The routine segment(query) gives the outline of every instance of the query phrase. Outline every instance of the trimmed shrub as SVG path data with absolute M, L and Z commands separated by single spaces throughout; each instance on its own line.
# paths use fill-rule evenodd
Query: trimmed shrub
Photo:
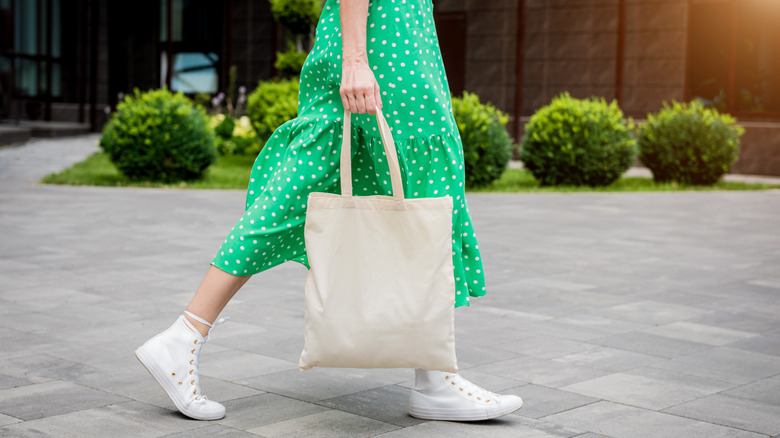
M 229 140 L 233 135 L 233 131 L 236 124 L 234 119 L 230 116 L 226 116 L 215 126 L 215 133 L 223 139 Z
M 291 41 L 288 45 L 288 50 L 285 52 L 277 52 L 277 59 L 274 66 L 277 69 L 285 76 L 300 76 L 303 66 L 308 55 L 308 53 L 303 51 L 298 51 L 293 43 Z
M 117 111 L 104 129 L 99 145 L 109 156 L 118 169 L 130 179 L 169 182 L 195 179 L 201 176 L 204 170 L 217 159 L 214 145 L 215 135 L 208 125 L 208 120 L 203 109 L 192 105 L 191 101 L 181 93 L 173 94 L 164 88 L 141 93 L 137 88 L 132 96 L 127 96 L 117 107 Z
M 509 117 L 489 103 L 480 103 L 478 96 L 472 93 L 464 92 L 462 97 L 452 97 L 453 114 L 460 132 L 464 155 L 465 181 L 467 186 L 474 187 L 487 185 L 500 177 L 505 170 L 515 146 L 505 127 Z
M 608 185 L 617 180 L 634 162 L 636 155 L 636 141 L 632 133 L 632 124 L 626 121 L 621 110 L 615 101 L 609 104 L 603 98 L 575 99 L 567 93 L 563 93 L 546 106 L 539 109 L 526 125 L 520 153 L 520 157 L 526 167 L 543 186 L 558 185 L 578 185 L 601 186 Z
M 658 182 L 674 181 L 686 184 L 711 185 L 718 181 L 738 158 L 740 136 L 745 132 L 742 127 L 735 125 L 736 119 L 729 115 L 721 114 L 714 108 L 706 108 L 699 100 L 687 104 L 674 101 L 671 106 L 665 103 L 664 108 L 657 113 L 648 115 L 647 122 L 639 127 L 640 160 L 652 171 L 654 180 Z
M 237 119 L 233 119 L 223 114 L 214 114 L 210 116 L 209 125 L 217 131 L 221 125 L 222 132 L 216 138 L 215 144 L 219 155 L 223 156 L 232 155 L 256 155 L 261 150 L 255 130 L 252 128 L 250 120 L 247 116 L 243 116 Z M 231 132 L 227 132 L 227 126 L 231 126 Z M 232 124 L 225 120 L 232 119 Z
M 275 19 L 285 26 L 295 35 L 308 35 L 311 31 L 311 27 L 318 21 L 323 5 L 322 0 L 270 0 L 272 13 Z
M 298 77 L 286 80 L 260 81 L 257 88 L 248 96 L 247 114 L 257 134 L 260 144 L 264 144 L 277 128 L 287 121 L 296 117 L 297 113 L 299 82 Z

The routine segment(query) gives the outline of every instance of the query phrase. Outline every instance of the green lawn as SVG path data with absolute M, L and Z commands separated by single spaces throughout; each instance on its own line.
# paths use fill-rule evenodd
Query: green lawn
M 207 170 L 203 179 L 193 181 L 171 184 L 132 181 L 121 175 L 103 152 L 97 152 L 81 162 L 75 164 L 66 170 L 46 176 L 41 182 L 49 184 L 105 186 L 126 187 L 156 187 L 206 189 L 238 189 L 243 190 L 247 188 L 250 171 L 255 158 L 251 156 L 235 156 L 219 157 L 218 161 Z M 627 192 L 646 191 L 718 190 L 759 190 L 780 188 L 780 185 L 776 185 L 721 181 L 713 186 L 687 186 L 674 183 L 657 184 L 651 178 L 639 177 L 623 177 L 609 186 L 597 188 L 572 186 L 540 187 L 538 183 L 528 171 L 517 169 L 507 169 L 500 179 L 486 187 L 469 189 L 470 192 L 503 192 L 507 193 L 526 192 L 604 192 L 623 191 Z
M 249 181 L 251 167 L 256 157 L 244 156 L 233 156 L 219 157 L 216 163 L 209 167 L 202 179 L 172 184 L 143 181 L 132 181 L 120 173 L 104 152 L 96 152 L 83 161 L 75 164 L 69 168 L 57 173 L 51 174 L 43 178 L 42 182 L 49 184 L 127 187 L 154 187 L 177 188 L 212 189 L 246 189 Z
M 636 192 L 659 191 L 675 191 L 696 190 L 701 191 L 724 190 L 755 190 L 778 189 L 780 185 L 776 185 L 752 183 L 721 181 L 712 186 L 685 185 L 676 183 L 655 183 L 651 177 L 622 177 L 615 182 L 607 186 L 594 188 L 586 186 L 562 186 L 542 187 L 529 171 L 518 169 L 507 169 L 499 179 L 487 186 L 468 190 L 472 192 L 604 192 Z

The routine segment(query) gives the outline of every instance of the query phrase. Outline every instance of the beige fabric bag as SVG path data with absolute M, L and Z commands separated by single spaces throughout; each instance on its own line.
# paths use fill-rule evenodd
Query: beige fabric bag
M 391 175 L 393 196 L 353 196 L 351 169 L 351 113 L 345 112 L 340 168 L 342 194 L 314 192 L 309 194 L 304 234 L 310 268 L 305 285 L 305 346 L 298 366 L 304 371 L 315 366 L 357 368 L 419 368 L 457 373 L 454 336 L 455 285 L 452 258 L 452 197 L 405 199 L 399 165 L 390 128 L 379 110 L 377 118 Z

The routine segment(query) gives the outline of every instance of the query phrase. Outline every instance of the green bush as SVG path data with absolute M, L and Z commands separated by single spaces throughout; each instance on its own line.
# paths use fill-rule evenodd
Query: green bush
M 593 187 L 608 185 L 617 180 L 634 162 L 636 155 L 636 141 L 632 133 L 632 124 L 624 119 L 623 114 L 615 101 L 609 104 L 602 98 L 574 99 L 567 93 L 563 93 L 546 106 L 539 109 L 526 125 L 520 155 L 524 165 L 543 186 L 556 185 L 588 185 Z
M 238 155 L 257 155 L 261 148 L 256 133 L 247 116 L 242 116 L 236 119 L 232 119 L 231 131 L 227 133 L 227 126 L 231 123 L 225 121 L 231 117 L 222 114 L 211 114 L 209 124 L 216 131 L 221 125 L 223 130 L 216 138 L 215 144 L 217 151 L 220 156 Z
M 309 53 L 302 51 L 298 51 L 293 43 L 289 43 L 287 52 L 277 52 L 277 59 L 274 66 L 277 69 L 284 75 L 289 76 L 300 76 L 304 63 Z
M 213 131 L 209 128 L 207 118 L 202 108 L 193 106 L 189 99 L 180 93 L 174 95 L 165 89 L 155 90 L 142 93 L 136 89 L 133 96 L 127 96 L 117 107 L 117 111 L 105 127 L 99 144 L 119 170 L 130 179 L 169 182 L 199 178 L 205 169 L 216 160 Z
M 274 131 L 278 127 L 287 121 L 296 117 L 297 113 L 299 82 L 298 77 L 286 80 L 260 81 L 257 88 L 248 96 L 247 114 L 261 144 L 265 143 Z
M 210 106 L 212 99 L 211 95 L 208 93 L 198 93 L 191 97 L 191 99 L 194 105 L 204 107 L 202 108 L 207 108 Z
M 233 136 L 233 131 L 236 124 L 234 119 L 230 116 L 226 116 L 215 128 L 215 133 L 223 139 L 228 140 Z
M 505 170 L 515 146 L 505 127 L 509 117 L 489 103 L 481 104 L 477 95 L 465 91 L 462 97 L 456 97 L 452 99 L 453 114 L 460 132 L 464 155 L 465 177 L 467 187 L 475 187 L 487 185 L 500 177 Z
M 735 125 L 736 120 L 731 116 L 719 113 L 717 109 L 704 107 L 701 102 L 695 101 L 688 104 L 675 102 L 670 106 L 666 103 L 663 109 L 655 114 L 649 114 L 646 122 L 639 127 L 640 160 L 652 171 L 654 180 L 658 182 L 674 181 L 686 184 L 710 185 L 716 183 L 738 158 L 739 152 L 739 140 L 744 131 L 742 127 Z
M 270 0 L 271 6 L 271 10 L 275 20 L 287 27 L 293 34 L 300 35 L 308 35 L 311 31 L 311 27 L 318 21 L 323 5 L 322 0 Z

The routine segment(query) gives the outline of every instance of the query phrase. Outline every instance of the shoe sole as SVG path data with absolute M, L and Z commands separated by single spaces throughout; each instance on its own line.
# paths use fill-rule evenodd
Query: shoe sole
M 418 408 L 410 407 L 409 411 L 409 415 L 415 418 L 427 420 L 454 421 L 483 421 L 498 418 L 509 414 L 518 410 L 524 405 L 521 401 L 519 405 L 508 407 L 506 411 L 500 411 L 496 413 L 489 414 L 486 410 L 476 410 L 472 409 L 466 410 L 439 409 L 435 408 Z
M 169 381 L 165 378 L 166 374 L 156 366 L 154 362 L 147 356 L 140 346 L 139 348 L 135 350 L 135 356 L 163 389 L 179 411 L 186 416 L 198 420 L 218 420 L 225 417 L 224 415 L 218 416 L 200 416 L 196 414 L 190 413 L 186 410 L 178 399 L 178 394 L 176 389 L 171 387 Z

